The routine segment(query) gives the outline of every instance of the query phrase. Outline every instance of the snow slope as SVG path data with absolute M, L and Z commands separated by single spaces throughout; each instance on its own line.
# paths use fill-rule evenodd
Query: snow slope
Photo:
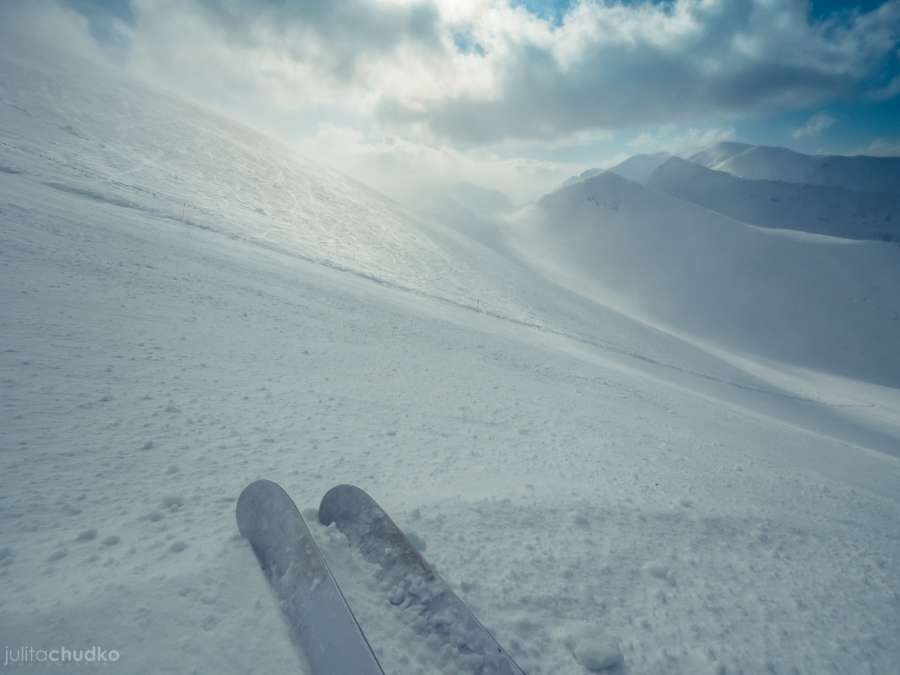
M 655 169 L 644 183 L 647 187 L 699 205 L 741 221 L 763 227 L 782 228 L 853 239 L 900 241 L 900 191 L 890 193 L 862 193 L 838 187 L 776 181 L 743 179 L 724 172 L 711 170 L 697 163 L 673 157 Z
M 374 193 L 218 117 L 95 69 L 85 78 L 61 63 L 23 64 L 8 55 L 0 59 L 0 389 L 0 637 L 4 647 L 101 647 L 120 651 L 118 664 L 67 663 L 64 672 L 297 672 L 301 667 L 253 555 L 234 527 L 234 501 L 247 482 L 264 476 L 279 481 L 311 518 L 323 492 L 340 481 L 360 484 L 421 542 L 427 556 L 529 673 L 577 673 L 622 654 L 625 673 L 890 673 L 900 659 L 898 519 L 900 399 L 897 389 L 768 361 L 690 340 L 536 270 L 556 245 L 517 256 L 528 231 L 494 231 L 482 242 L 412 219 Z M 329 561 L 389 673 L 458 673 L 437 645 L 423 643 L 396 621 L 372 573 L 334 530 L 314 526 Z M 795 237 L 805 245 L 853 248 L 861 259 L 841 257 L 850 280 L 895 248 Z M 597 204 L 559 211 L 574 232 L 597 222 Z M 889 342 L 894 334 L 861 309 L 848 315 Z M 627 197 L 633 185 L 615 177 L 604 198 Z M 32 664 L 15 672 L 62 673 L 61 665 Z M 636 218 L 631 236 L 651 237 L 647 223 Z M 636 243 L 632 249 L 634 267 L 647 262 Z M 871 365 L 889 350 L 872 347 Z
M 4 124 L 0 173 L 29 175 L 57 192 L 134 210 L 269 246 L 394 285 L 425 291 L 457 302 L 479 295 L 481 303 L 523 317 L 527 310 L 503 305 L 506 299 L 482 297 L 487 286 L 477 284 L 479 273 L 466 257 L 450 253 L 452 234 L 438 228 L 426 229 L 385 197 L 326 167 L 309 162 L 281 144 L 203 110 L 128 81 L 100 66 L 50 60 L 46 63 L 20 62 L 15 55 L 6 55 L 0 92 Z
M 895 194 L 900 190 L 900 157 L 847 156 L 835 155 L 808 155 L 780 147 L 766 146 L 752 146 L 730 142 L 717 144 L 688 158 L 715 170 L 724 171 L 743 178 L 781 181 L 833 186 L 865 192 L 885 192 Z
M 900 385 L 900 355 L 894 346 L 900 338 L 900 300 L 895 291 L 900 285 L 900 248 L 893 244 L 857 242 L 749 226 L 695 205 L 649 189 L 608 172 L 550 194 L 522 214 L 516 230 L 522 251 L 531 251 L 536 262 L 568 287 L 581 289 L 624 311 L 713 345 L 894 387 Z

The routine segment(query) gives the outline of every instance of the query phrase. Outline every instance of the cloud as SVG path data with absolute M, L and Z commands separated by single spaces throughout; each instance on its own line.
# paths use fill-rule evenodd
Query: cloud
M 78 12 L 49 0 L 33 0 L 28 3 L 0 2 L 0 43 L 5 51 L 19 58 L 45 61 L 60 58 L 60 54 L 76 54 L 81 58 L 93 62 L 105 61 L 105 54 L 92 37 L 88 19 Z
M 837 120 L 833 117 L 823 112 L 812 114 L 803 125 L 797 128 L 792 132 L 792 136 L 796 139 L 811 137 L 818 137 L 825 131 L 833 126 Z
M 253 0 L 235 0 L 225 3 L 214 0 L 177 1 L 173 0 L 135 0 L 137 23 L 135 33 L 140 38 L 145 29 L 151 30 L 154 37 L 164 37 L 185 19 L 204 26 L 204 38 L 221 41 L 240 53 L 256 52 L 271 57 L 277 57 L 317 72 L 322 78 L 347 83 L 369 76 L 369 62 L 401 53 L 409 47 L 425 52 L 432 51 L 441 56 L 444 51 L 438 13 L 434 6 L 425 2 L 388 3 L 365 0 L 342 0 L 338 2 L 280 2 Z M 169 40 L 161 40 L 162 50 L 172 45 Z
M 366 113 L 377 95 L 408 98 L 410 88 L 424 81 L 426 73 L 439 71 L 449 49 L 435 7 L 427 3 L 389 3 L 360 0 L 288 3 L 242 0 L 224 3 L 207 0 L 133 0 L 134 22 L 131 28 L 131 48 L 127 64 L 135 73 L 162 86 L 225 108 L 255 108 L 253 100 L 297 114 L 310 106 L 339 106 L 355 113 Z
M 712 144 L 735 139 L 736 135 L 734 128 L 697 128 L 691 127 L 685 128 L 670 124 L 661 126 L 652 132 L 642 132 L 628 141 L 628 147 L 640 153 L 665 151 L 676 155 L 688 155 Z
M 900 94 L 900 75 L 895 75 L 886 85 L 870 92 L 870 97 L 875 100 L 880 101 L 886 101 L 892 99 Z
M 679 0 L 673 3 L 632 5 L 578 2 L 557 27 L 513 9 L 497 9 L 474 22 L 470 32 L 484 51 L 481 65 L 492 73 L 493 90 L 465 92 L 430 101 L 413 101 L 383 96 L 376 111 L 383 122 L 403 127 L 416 124 L 436 137 L 468 144 L 491 143 L 503 138 L 551 138 L 589 128 L 620 128 L 676 121 L 688 121 L 713 115 L 806 106 L 854 90 L 894 47 L 900 34 L 900 2 L 894 0 L 867 14 L 852 13 L 841 18 L 811 24 L 804 3 L 774 0 L 766 2 L 699 0 Z
M 448 146 L 432 146 L 378 133 L 366 134 L 354 128 L 325 124 L 315 134 L 298 142 L 298 149 L 306 155 L 324 159 L 360 181 L 406 204 L 420 206 L 434 195 L 457 183 L 463 182 L 494 187 L 517 203 L 528 202 L 569 177 L 590 167 L 582 164 L 515 157 L 502 157 L 488 151 L 473 149 L 461 151 Z
M 858 89 L 900 39 L 900 0 L 890 0 L 870 13 L 846 12 L 824 21 L 811 21 L 806 4 L 792 0 L 676 0 L 664 3 L 579 0 L 559 20 L 538 16 L 507 0 L 353 0 L 285 3 L 272 0 L 133 0 L 128 66 L 161 85 L 225 108 L 258 109 L 253 100 L 311 119 L 318 105 L 407 138 L 472 147 L 527 140 L 558 143 L 583 134 L 676 122 L 695 124 L 699 118 L 809 106 Z
M 871 143 L 862 150 L 862 154 L 874 156 L 896 157 L 900 157 L 900 137 L 896 138 L 882 138 L 875 138 Z

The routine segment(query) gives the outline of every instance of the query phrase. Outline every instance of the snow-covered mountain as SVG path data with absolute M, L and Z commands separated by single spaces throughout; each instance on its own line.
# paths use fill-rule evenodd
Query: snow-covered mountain
M 864 192 L 885 192 L 896 194 L 900 188 L 900 157 L 843 156 L 837 155 L 808 155 L 785 148 L 725 142 L 717 144 L 690 157 L 690 160 L 715 170 L 724 171 L 743 178 L 792 182 L 841 187 Z
M 594 177 L 603 173 L 606 169 L 596 168 L 591 168 L 577 175 L 571 177 L 567 179 L 562 183 L 561 187 L 566 187 Z
M 643 154 L 635 155 L 612 167 L 609 171 L 627 179 L 640 183 L 645 183 L 658 168 L 672 157 L 670 153 L 660 152 L 661 153 Z
M 507 304 L 508 296 L 492 298 L 490 285 L 480 283 L 475 254 L 453 252 L 460 243 L 450 230 L 414 220 L 398 204 L 332 169 L 299 156 L 288 146 L 199 108 L 130 81 L 98 65 L 22 62 L 8 55 L 3 62 L 4 133 L 1 142 L 0 172 L 26 176 L 56 192 L 137 211 L 194 227 L 209 229 L 392 284 L 464 303 L 477 297 L 482 306 L 523 317 L 528 311 Z
M 751 226 L 607 172 L 549 194 L 521 216 L 522 250 L 538 252 L 534 260 L 568 288 L 581 289 L 624 311 L 704 342 L 781 361 L 900 387 L 900 352 L 894 347 L 900 340 L 900 247 L 878 243 L 852 242 Z M 679 168 L 685 163 L 671 162 L 663 166 Z
M 455 663 L 438 641 L 423 640 L 340 532 L 314 524 L 318 500 L 335 483 L 357 483 L 379 500 L 527 672 L 580 675 L 603 664 L 630 675 L 742 672 L 890 673 L 900 659 L 897 520 L 900 515 L 897 246 L 760 229 L 606 173 L 557 191 L 507 221 L 457 208 L 452 228 L 410 217 L 396 203 L 264 136 L 98 66 L 49 56 L 36 63 L 0 43 L 0 635 L 9 647 L 116 649 L 122 672 L 304 672 L 252 553 L 235 531 L 234 499 L 254 478 L 276 478 L 299 504 L 387 673 L 475 673 L 480 664 Z M 109 664 L 66 663 L 66 673 L 112 672 Z
M 649 177 L 658 167 L 669 159 L 672 155 L 666 152 L 659 152 L 634 155 L 607 170 L 627 179 L 642 183 L 646 181 Z M 567 187 L 605 173 L 606 169 L 594 168 L 585 171 L 564 181 L 561 187 Z
M 732 157 L 755 147 L 749 144 L 732 141 L 721 141 L 707 146 L 696 153 L 690 156 L 690 160 L 708 167 L 712 168 L 716 167 Z
M 673 157 L 654 170 L 645 182 L 647 187 L 696 204 L 747 223 L 765 227 L 782 228 L 853 239 L 900 241 L 900 191 L 892 193 L 863 193 L 839 187 L 777 181 L 744 179 L 721 171 L 712 170 L 694 162 Z

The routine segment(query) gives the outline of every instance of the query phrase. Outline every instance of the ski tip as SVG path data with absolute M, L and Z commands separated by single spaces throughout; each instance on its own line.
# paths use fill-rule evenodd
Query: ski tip
M 328 490 L 321 500 L 318 515 L 321 524 L 327 526 L 340 519 L 341 514 L 349 509 L 362 503 L 368 504 L 373 502 L 372 498 L 362 489 L 350 484 L 340 484 Z
M 255 528 L 256 516 L 262 505 L 270 503 L 276 500 L 290 500 L 290 498 L 281 486 L 270 480 L 261 479 L 250 483 L 241 493 L 237 501 L 235 512 L 238 528 L 242 536 L 246 538 L 251 538 L 251 534 Z

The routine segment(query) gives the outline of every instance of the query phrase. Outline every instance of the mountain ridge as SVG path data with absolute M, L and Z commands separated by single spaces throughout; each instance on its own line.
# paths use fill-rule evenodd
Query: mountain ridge
M 710 168 L 727 172 L 742 178 L 772 180 L 820 185 L 837 186 L 864 192 L 900 192 L 900 157 L 880 157 L 865 155 L 810 155 L 779 146 L 749 145 L 728 142 L 727 144 L 717 144 L 687 158 Z
M 753 225 L 782 229 L 789 229 L 830 236 L 900 242 L 900 196 L 886 193 L 864 193 L 840 187 L 770 180 L 741 178 L 726 172 L 710 169 L 700 164 L 673 156 L 656 169 L 645 182 L 648 187 L 691 202 Z
M 607 172 L 547 194 L 522 215 L 518 224 L 522 251 L 541 251 L 531 260 L 557 282 L 641 317 L 652 317 L 676 332 L 728 349 L 891 386 L 900 385 L 900 356 L 884 336 L 900 336 L 900 301 L 892 290 L 900 286 L 900 248 L 877 242 L 864 242 L 754 226 Z

